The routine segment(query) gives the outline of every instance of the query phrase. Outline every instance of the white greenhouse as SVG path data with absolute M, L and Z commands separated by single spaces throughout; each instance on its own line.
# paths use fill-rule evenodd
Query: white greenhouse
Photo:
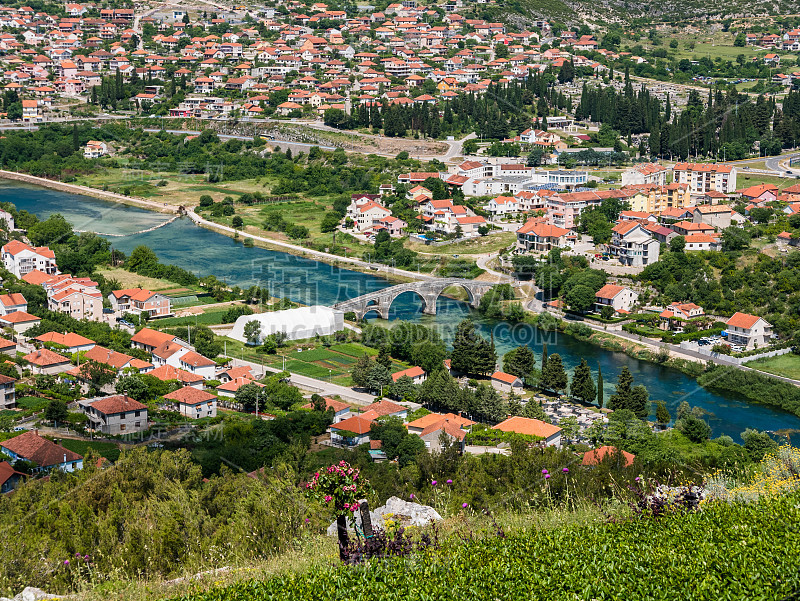
M 251 315 L 241 315 L 234 324 L 230 337 L 243 342 L 247 342 L 244 332 L 245 324 L 251 321 L 258 321 L 261 326 L 260 344 L 269 335 L 280 332 L 284 333 L 289 340 L 294 340 L 312 338 L 317 335 L 326 336 L 344 329 L 344 312 L 320 305 Z

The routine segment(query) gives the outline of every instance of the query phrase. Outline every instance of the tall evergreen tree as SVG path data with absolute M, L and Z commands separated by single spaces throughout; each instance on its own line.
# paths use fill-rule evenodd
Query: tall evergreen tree
M 548 348 L 546 343 L 543 344 L 542 358 L 541 369 L 543 373 L 545 369 L 548 361 Z
M 626 365 L 624 366 L 619 374 L 615 392 L 609 399 L 609 403 L 608 407 L 613 410 L 624 409 L 628 409 L 633 410 L 633 394 L 632 390 L 633 384 L 633 378 Z
M 589 403 L 593 402 L 596 397 L 597 391 L 592 376 L 591 371 L 585 359 L 582 359 L 580 364 L 575 369 L 570 387 L 570 392 L 572 396 L 578 398 L 584 402 Z
M 567 389 L 568 381 L 567 373 L 564 369 L 560 355 L 556 353 L 549 357 L 546 366 L 542 369 L 541 387 L 547 390 L 551 390 L 555 392 L 563 392 Z
M 604 403 L 604 385 L 601 367 L 598 362 L 598 368 L 597 391 L 597 399 L 598 407 L 603 409 Z
M 452 368 L 462 373 L 483 374 L 491 373 L 495 369 L 497 357 L 493 345 L 476 332 L 474 322 L 468 318 L 459 323 L 454 340 L 451 361 Z

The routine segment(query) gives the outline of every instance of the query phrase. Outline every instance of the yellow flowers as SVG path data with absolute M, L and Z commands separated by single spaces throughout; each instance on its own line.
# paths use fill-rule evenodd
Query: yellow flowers
M 750 482 L 744 484 L 731 482 L 723 473 L 718 471 L 711 476 L 707 484 L 707 488 L 713 497 L 723 500 L 746 502 L 755 501 L 763 497 L 776 497 L 800 489 L 800 449 L 785 445 L 766 455 L 759 464 Z

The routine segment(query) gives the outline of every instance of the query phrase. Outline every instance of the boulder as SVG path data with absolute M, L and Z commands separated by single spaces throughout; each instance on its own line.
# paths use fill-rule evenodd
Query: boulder
M 374 528 L 385 528 L 385 515 L 391 515 L 390 520 L 403 526 L 425 526 L 443 519 L 436 510 L 429 506 L 406 501 L 394 496 L 387 500 L 386 504 L 370 512 L 372 524 Z M 337 525 L 335 521 L 327 528 L 327 536 L 337 536 Z M 356 512 L 354 517 L 358 528 L 361 529 L 361 512 Z M 354 532 L 351 519 L 348 519 L 348 532 Z
M 36 601 L 47 600 L 64 599 L 67 597 L 48 593 L 38 588 L 32 587 L 25 587 L 22 592 L 18 594 L 12 599 L 5 597 L 0 597 L 0 601 Z

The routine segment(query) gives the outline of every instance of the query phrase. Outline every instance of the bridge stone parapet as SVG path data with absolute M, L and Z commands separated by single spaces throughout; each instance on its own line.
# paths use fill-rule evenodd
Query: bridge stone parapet
M 418 282 L 400 284 L 338 303 L 333 308 L 346 312 L 354 312 L 358 319 L 363 319 L 371 310 L 377 312 L 381 318 L 388 319 L 390 308 L 395 299 L 400 295 L 407 292 L 413 292 L 419 296 L 422 302 L 422 313 L 436 315 L 437 300 L 444 290 L 452 286 L 459 286 L 468 293 L 470 307 L 477 308 L 483 295 L 496 284 L 460 278 L 440 278 Z

